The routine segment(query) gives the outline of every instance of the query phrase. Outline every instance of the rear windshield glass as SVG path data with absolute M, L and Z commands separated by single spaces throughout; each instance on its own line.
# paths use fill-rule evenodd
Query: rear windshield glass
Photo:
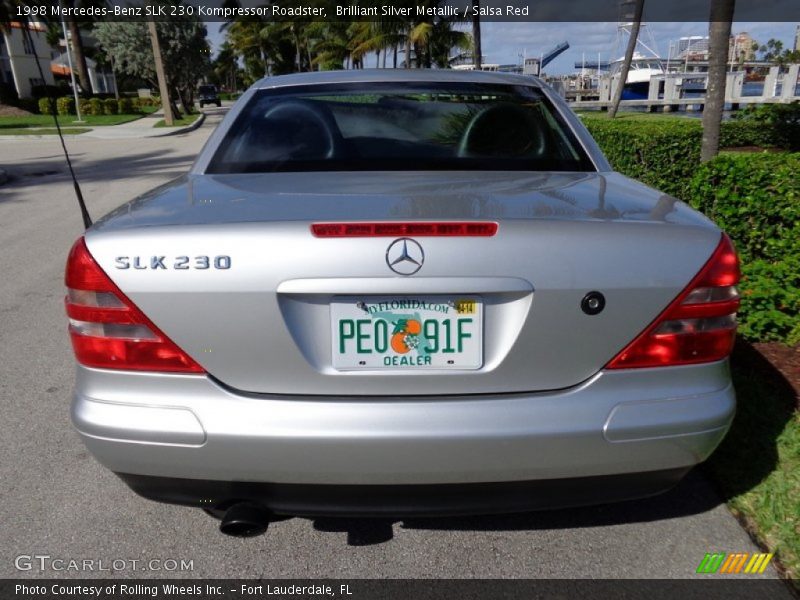
M 206 170 L 210 173 L 242 173 L 290 171 L 376 170 L 517 170 L 584 171 L 593 170 L 589 159 L 545 96 L 537 88 L 524 86 L 469 84 L 392 84 L 321 85 L 261 90 L 253 96 L 224 138 Z
M 204 94 L 216 93 L 216 86 L 204 85 L 199 87 L 199 93 Z

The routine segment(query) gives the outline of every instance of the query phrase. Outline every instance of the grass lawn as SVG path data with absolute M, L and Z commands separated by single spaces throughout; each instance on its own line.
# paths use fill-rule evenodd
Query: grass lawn
M 55 127 L 51 128 L 33 128 L 27 127 L 25 128 L 0 128 L 0 136 L 5 135 L 57 135 L 57 130 Z M 87 128 L 73 127 L 62 127 L 61 131 L 65 135 L 76 135 L 85 133 L 92 130 Z
M 200 117 L 201 113 L 196 113 L 189 115 L 185 115 L 180 119 L 174 120 L 174 127 L 184 127 L 189 125 L 196 121 Z M 164 120 L 159 120 L 153 127 L 167 127 Z
M 10 128 L 17 129 L 31 127 L 50 127 L 54 125 L 53 119 L 51 115 L 30 115 L 26 116 L 13 116 L 0 117 L 0 133 L 5 129 Z M 127 114 L 125 115 L 88 115 L 82 116 L 82 120 L 86 123 L 77 123 L 78 126 L 84 125 L 89 126 L 111 126 L 136 120 L 145 115 L 141 114 Z M 75 126 L 74 121 L 78 118 L 74 115 L 67 116 L 59 116 L 59 124 L 63 127 Z M 147 112 L 153 112 L 153 110 Z
M 732 359 L 732 368 L 738 403 L 737 414 L 729 434 L 707 464 L 705 469 L 731 510 L 763 548 L 774 553 L 785 573 L 800 591 L 800 409 L 797 392 L 782 374 L 751 346 L 739 341 Z M 735 552 L 741 549 L 719 549 L 728 552 Z
M 613 121 L 654 121 L 675 120 L 684 121 L 688 119 L 699 124 L 701 123 L 701 119 L 682 113 L 677 114 L 673 113 L 657 113 L 635 112 L 619 112 Z M 598 119 L 609 120 L 607 111 L 597 111 L 579 110 L 575 112 L 584 120 Z

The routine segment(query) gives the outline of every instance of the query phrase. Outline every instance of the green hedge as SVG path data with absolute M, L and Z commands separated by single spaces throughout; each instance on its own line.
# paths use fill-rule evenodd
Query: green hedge
M 73 97 L 64 96 L 57 99 L 57 111 L 59 116 L 66 116 L 70 115 L 75 114 L 75 101 Z
M 754 139 L 764 140 L 764 143 L 753 145 L 774 146 L 796 152 L 800 150 L 800 102 L 796 101 L 788 104 L 776 104 L 750 105 L 733 114 L 733 123 L 737 126 L 754 132 Z
M 38 100 L 39 113 L 49 115 L 53 113 L 54 103 L 51 97 L 45 97 Z
M 696 170 L 699 162 L 702 129 L 698 124 L 688 120 L 638 120 L 628 119 L 612 120 L 602 117 L 584 119 L 585 124 L 615 169 L 631 177 L 679 198 L 687 198 L 689 181 Z
M 118 101 L 114 98 L 108 98 L 103 101 L 103 111 L 105 115 L 114 115 L 118 114 Z
M 127 98 L 123 97 L 118 100 L 118 110 L 119 114 L 134 114 L 135 110 L 133 101 L 131 98 Z
M 702 124 L 699 119 L 681 118 L 626 118 L 611 120 L 604 116 L 585 115 L 584 122 L 616 170 L 677 197 L 684 199 L 689 197 L 688 183 L 698 166 L 702 136 Z M 768 127 L 758 120 L 746 119 L 725 122 L 722 126 L 720 144 L 722 148 L 757 147 L 791 149 L 792 144 L 800 143 L 800 132 L 797 138 L 785 135 L 784 130 L 794 131 L 786 114 L 782 113 L 782 126 Z
M 740 333 L 748 339 L 785 341 L 791 344 L 800 342 L 800 176 L 800 154 L 760 154 L 722 155 L 699 168 L 689 184 L 689 203 L 713 220 L 732 237 L 743 263 L 742 300 Z

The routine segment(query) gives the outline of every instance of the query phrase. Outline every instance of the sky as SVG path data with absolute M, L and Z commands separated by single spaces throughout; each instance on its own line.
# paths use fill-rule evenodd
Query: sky
M 575 62 L 582 62 L 584 54 L 587 60 L 597 61 L 599 52 L 602 61 L 618 59 L 624 50 L 615 51 L 617 35 L 617 23 L 577 22 L 566 23 L 496 22 L 482 22 L 482 46 L 486 63 L 510 64 L 520 62 L 520 55 L 538 56 L 564 41 L 570 42 L 570 48 L 546 67 L 546 73 L 552 75 L 575 73 Z M 688 35 L 707 35 L 708 23 L 674 22 L 656 22 L 648 24 L 640 39 L 649 45 L 649 34 L 654 39 L 657 52 L 664 58 L 668 56 L 670 43 Z M 747 32 L 761 44 L 772 38 L 780 39 L 788 49 L 793 44 L 797 23 L 758 22 L 754 23 L 733 23 L 733 33 Z M 218 30 L 220 23 L 209 23 L 209 37 L 215 52 L 225 37 Z M 372 61 L 368 59 L 365 67 L 375 67 Z

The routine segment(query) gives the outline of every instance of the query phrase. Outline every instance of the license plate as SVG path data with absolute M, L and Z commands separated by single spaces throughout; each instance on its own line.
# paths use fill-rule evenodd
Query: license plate
M 332 340 L 332 365 L 338 370 L 382 369 L 387 370 L 478 370 L 483 364 L 483 305 L 480 296 L 441 296 L 419 297 L 401 296 L 369 297 L 335 297 L 331 303 Z

